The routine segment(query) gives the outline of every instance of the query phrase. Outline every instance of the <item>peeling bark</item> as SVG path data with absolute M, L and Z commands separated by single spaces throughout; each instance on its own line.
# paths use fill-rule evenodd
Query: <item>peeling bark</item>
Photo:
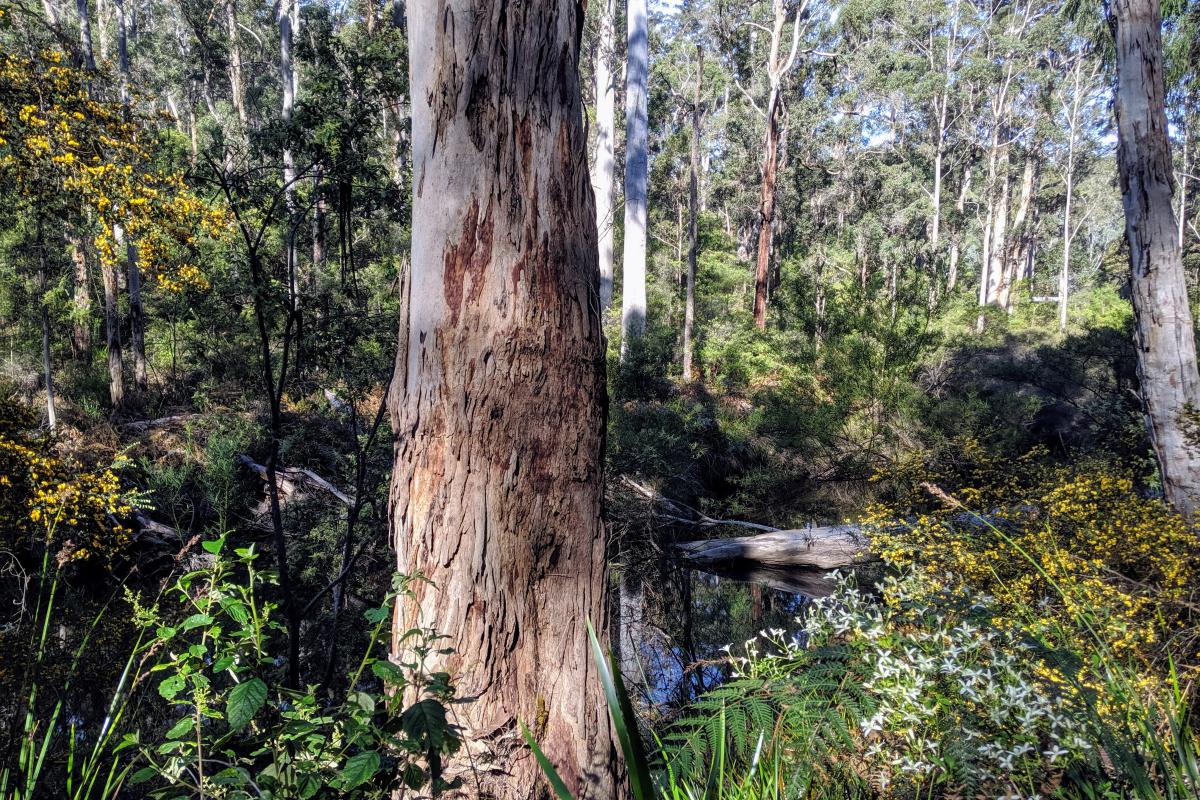
M 393 656 L 405 658 L 400 634 L 414 626 L 431 627 L 451 637 L 452 655 L 431 654 L 432 667 L 450 672 L 461 695 L 473 698 L 456 712 L 471 745 L 446 766 L 448 774 L 462 773 L 469 796 L 516 798 L 545 796 L 543 777 L 517 725 L 525 722 L 577 798 L 614 797 L 616 758 L 602 692 L 588 650 L 585 622 L 590 617 L 606 639 L 605 537 L 600 515 L 605 384 L 594 202 L 589 179 L 578 76 L 579 34 L 584 12 L 581 3 L 484 4 L 458 0 L 421 0 L 409 3 L 414 203 L 411 285 L 389 402 L 398 440 L 390 499 L 399 570 L 432 578 L 396 609 Z

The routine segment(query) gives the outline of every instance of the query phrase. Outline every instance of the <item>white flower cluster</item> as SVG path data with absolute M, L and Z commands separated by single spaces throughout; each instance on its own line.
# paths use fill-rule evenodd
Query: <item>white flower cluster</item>
M 857 727 L 863 743 L 860 761 L 880 789 L 945 781 L 969 783 L 1010 798 L 1033 798 L 1061 769 L 1091 749 L 1082 725 L 1061 709 L 1062 701 L 1047 681 L 1036 679 L 1031 649 L 1002 632 L 978 624 L 992 599 L 962 596 L 935 607 L 917 599 L 920 573 L 888 578 L 877 587 L 887 602 L 863 595 L 852 576 L 833 573 L 838 589 L 829 597 L 814 601 L 800 620 L 801 633 L 790 636 L 780 629 L 768 630 L 745 643 L 740 656 L 727 647 L 736 675 L 766 679 L 784 678 L 790 670 L 803 669 L 806 653 L 827 644 L 848 644 L 855 656 L 852 668 L 864 678 L 861 685 L 877 703 L 876 713 Z

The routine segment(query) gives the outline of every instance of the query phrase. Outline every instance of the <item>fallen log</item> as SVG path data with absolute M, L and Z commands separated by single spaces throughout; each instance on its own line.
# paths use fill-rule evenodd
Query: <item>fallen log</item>
M 821 569 L 834 569 L 864 563 L 871 560 L 866 543 L 857 526 L 841 525 L 797 530 L 779 530 L 751 536 L 711 539 L 677 543 L 673 546 L 685 560 L 697 565 L 725 564 L 750 562 L 769 567 L 811 567 Z
M 306 468 L 290 467 L 276 467 L 276 479 L 283 502 L 299 493 L 300 484 L 306 484 L 330 494 L 347 507 L 353 507 L 354 501 L 351 496 L 314 472 Z M 256 462 L 247 455 L 242 454 L 236 457 L 238 462 L 259 476 L 264 482 L 268 481 L 267 467 Z
M 193 413 L 186 413 L 184 414 L 172 415 L 153 419 L 134 421 L 124 423 L 118 427 L 135 432 L 143 433 L 155 428 L 163 427 L 185 422 L 200 415 Z
M 185 539 L 185 535 L 178 530 L 154 520 L 140 512 L 133 512 L 132 517 L 137 524 L 139 535 L 145 534 L 155 538 L 160 542 L 164 540 L 182 543 Z

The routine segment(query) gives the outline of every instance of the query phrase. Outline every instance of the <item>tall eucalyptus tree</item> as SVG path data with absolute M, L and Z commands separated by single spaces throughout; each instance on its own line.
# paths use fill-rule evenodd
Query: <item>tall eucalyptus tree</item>
M 413 0 L 408 5 L 412 109 L 413 209 L 411 276 L 390 397 L 393 430 L 401 431 L 391 489 L 392 527 L 400 572 L 428 577 L 396 611 L 393 655 L 406 659 L 404 632 L 416 626 L 446 632 L 453 652 L 430 653 L 427 668 L 451 672 L 462 695 L 474 698 L 456 712 L 474 751 L 447 765 L 448 774 L 466 773 L 471 762 L 489 766 L 464 776 L 473 795 L 505 799 L 543 796 L 545 780 L 518 727 L 525 722 L 577 798 L 611 798 L 616 790 L 609 718 L 588 648 L 585 621 L 606 622 L 605 535 L 601 517 L 605 381 L 594 202 L 589 182 L 577 61 L 583 2 L 534 2 L 480 7 L 469 0 Z

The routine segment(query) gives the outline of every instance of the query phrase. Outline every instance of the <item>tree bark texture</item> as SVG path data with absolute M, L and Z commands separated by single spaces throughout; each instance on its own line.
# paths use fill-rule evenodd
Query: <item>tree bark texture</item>
M 1161 474 L 1166 499 L 1180 513 L 1191 516 L 1200 502 L 1200 379 L 1197 368 L 1195 334 L 1187 293 L 1172 201 L 1172 165 L 1164 103 L 1163 64 L 1159 0 L 1114 0 L 1110 10 L 1116 43 L 1117 80 L 1115 102 L 1118 137 L 1117 155 L 1130 256 L 1139 376 L 1149 431 Z
M 84 60 L 84 65 L 89 72 L 94 72 L 96 68 L 93 47 L 91 25 L 87 0 L 76 0 L 76 8 L 80 29 L 80 38 L 81 48 Z
M 590 618 L 606 641 L 605 538 L 601 517 L 605 385 L 594 205 L 587 162 L 578 73 L 579 39 L 584 10 L 580 2 L 493 3 L 464 0 L 415 0 L 408 5 L 412 94 L 414 213 L 410 289 L 389 402 L 398 440 L 390 500 L 399 571 L 433 579 L 396 607 L 394 655 L 406 658 L 400 634 L 413 627 L 433 628 L 451 637 L 453 655 L 430 655 L 435 667 L 451 672 L 459 694 L 473 699 L 455 712 L 470 744 L 446 770 L 462 774 L 468 796 L 515 798 L 546 797 L 545 781 L 518 728 L 524 721 L 577 798 L 614 797 L 616 759 L 600 684 L 589 652 L 585 623 Z

